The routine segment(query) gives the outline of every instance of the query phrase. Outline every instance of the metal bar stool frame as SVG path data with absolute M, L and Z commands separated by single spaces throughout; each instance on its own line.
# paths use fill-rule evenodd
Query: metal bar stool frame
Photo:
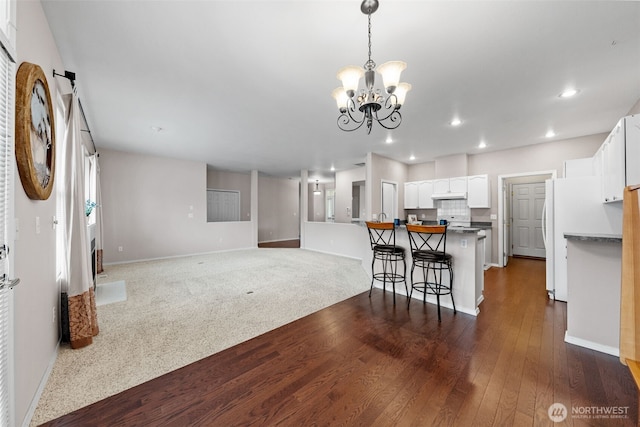
M 436 296 L 438 311 L 438 321 L 441 322 L 440 296 L 450 295 L 453 307 L 454 314 L 456 314 L 455 304 L 452 291 L 454 275 L 451 254 L 446 253 L 446 225 L 439 225 L 431 226 L 406 224 L 412 257 L 411 278 L 411 289 L 409 296 L 407 308 L 410 308 L 411 296 L 414 289 L 423 293 L 423 304 L 426 303 L 427 294 Z M 442 270 L 449 270 L 449 284 L 442 284 Z M 422 269 L 422 276 L 420 281 L 414 281 L 414 271 L 416 267 Z M 432 272 L 433 280 L 429 280 L 429 272 Z
M 395 305 L 396 298 L 395 283 L 404 282 L 405 290 L 409 295 L 406 279 L 406 263 L 405 248 L 395 245 L 395 227 L 393 223 L 389 222 L 366 222 L 370 240 L 371 248 L 373 252 L 372 263 L 372 278 L 369 295 L 370 298 L 375 279 L 383 282 L 383 290 L 386 291 L 386 283 L 392 283 Z M 376 260 L 381 261 L 382 265 L 382 272 L 376 272 L 375 268 Z M 402 273 L 398 272 L 398 267 L 401 260 L 402 262 Z

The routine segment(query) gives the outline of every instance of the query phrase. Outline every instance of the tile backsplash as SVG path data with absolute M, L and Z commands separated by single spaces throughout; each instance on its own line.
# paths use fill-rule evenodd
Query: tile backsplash
M 436 202 L 437 204 L 437 218 L 446 217 L 466 218 L 468 219 L 472 216 L 466 200 L 440 200 Z

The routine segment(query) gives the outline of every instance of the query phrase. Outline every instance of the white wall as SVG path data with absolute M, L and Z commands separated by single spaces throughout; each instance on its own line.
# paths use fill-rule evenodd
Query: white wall
M 15 216 L 18 222 L 19 232 L 13 251 L 15 258 L 15 276 L 22 280 L 14 290 L 15 382 L 15 420 L 17 425 L 21 425 L 27 415 L 50 364 L 55 358 L 58 339 L 59 290 L 56 281 L 55 231 L 52 224 L 56 211 L 56 200 L 55 191 L 47 201 L 33 201 L 26 196 L 16 169 L 15 178 Z M 52 70 L 65 70 L 60 57 L 40 3 L 36 1 L 17 1 L 17 43 L 18 65 L 22 62 L 30 62 L 38 65 L 42 68 L 47 79 L 54 108 L 58 90 L 67 93 L 70 89 L 68 82 L 63 79 L 53 79 Z M 38 217 L 41 223 L 40 232 L 36 233 L 35 222 Z M 64 123 L 53 123 L 57 131 L 64 127 Z M 53 310 L 57 315 L 53 319 Z
M 334 183 L 318 183 L 318 188 L 321 193 L 316 195 L 314 192 L 316 188 L 316 183 L 315 181 L 307 183 L 308 191 L 308 195 L 307 199 L 308 207 L 308 211 L 307 220 L 314 222 L 326 222 L 326 191 L 335 187 Z
M 300 235 L 300 182 L 296 180 L 263 176 L 258 176 L 258 242 L 263 242 L 298 239 Z
M 468 176 L 468 154 L 457 154 L 449 156 L 444 156 L 435 160 L 435 179 L 443 178 L 447 178 L 464 176 Z
M 305 235 L 305 249 L 347 257 L 362 260 L 368 255 L 367 261 L 369 268 L 365 270 L 370 272 L 371 252 L 367 228 L 362 224 L 342 223 L 312 222 L 306 222 L 303 224 Z
M 205 163 L 165 158 L 103 149 L 99 149 L 102 193 L 102 210 L 104 221 L 104 264 L 115 263 L 252 247 L 251 221 L 216 223 L 207 223 L 206 199 L 207 172 Z
M 357 167 L 357 168 L 336 172 L 335 179 L 335 222 L 350 223 L 353 215 L 352 210 L 352 183 L 365 180 L 365 167 Z
M 404 210 L 404 182 L 408 181 L 408 166 L 404 163 L 393 160 L 375 154 L 371 154 L 371 170 L 372 176 L 371 181 L 366 184 L 371 186 L 371 210 L 370 215 L 379 213 L 382 209 L 382 201 L 381 190 L 382 180 L 394 182 L 397 184 L 398 214 L 398 219 L 407 219 Z M 395 219 L 388 216 L 386 220 L 389 221 Z

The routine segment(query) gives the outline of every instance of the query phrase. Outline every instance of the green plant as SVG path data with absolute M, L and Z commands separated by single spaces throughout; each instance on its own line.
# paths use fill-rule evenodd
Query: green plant
M 90 216 L 90 215 L 92 211 L 97 205 L 96 203 L 90 200 L 86 200 L 85 207 L 85 213 L 87 217 Z

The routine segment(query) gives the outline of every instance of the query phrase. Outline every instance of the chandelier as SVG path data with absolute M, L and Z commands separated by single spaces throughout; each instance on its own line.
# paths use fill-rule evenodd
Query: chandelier
M 361 11 L 368 16 L 368 60 L 363 67 L 353 66 L 344 67 L 338 71 L 337 78 L 342 81 L 343 86 L 335 89 L 332 94 L 337 104 L 340 114 L 337 120 L 338 127 L 344 131 L 353 131 L 358 129 L 366 122 L 369 135 L 374 120 L 386 129 L 395 129 L 401 124 L 402 117 L 399 111 L 411 86 L 407 83 L 400 83 L 400 74 L 406 67 L 406 63 L 401 61 L 390 61 L 376 67 L 376 63 L 371 59 L 371 15 L 377 10 L 379 5 L 378 0 L 362 0 Z M 386 93 L 386 97 L 381 94 L 381 90 L 374 87 L 376 71 L 381 74 Z M 364 76 L 365 80 L 365 86 L 355 99 L 360 79 Z

